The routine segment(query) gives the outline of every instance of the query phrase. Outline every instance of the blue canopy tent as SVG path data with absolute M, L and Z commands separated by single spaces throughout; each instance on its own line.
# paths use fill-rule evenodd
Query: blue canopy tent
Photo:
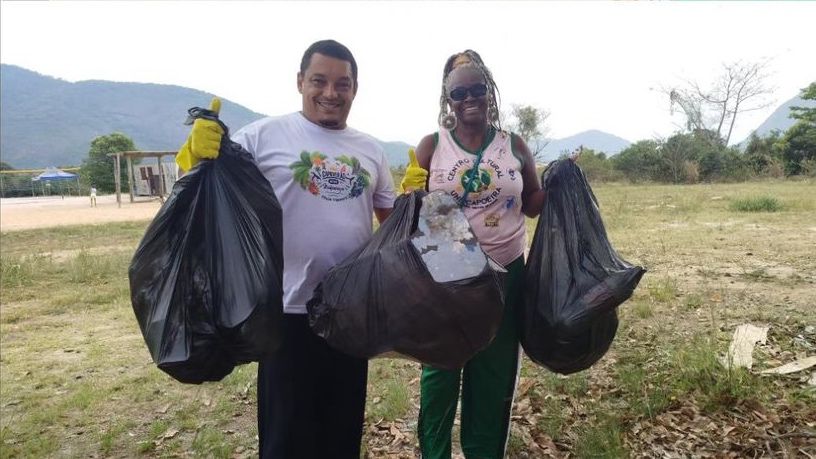
M 51 182 L 59 182 L 76 181 L 77 191 L 77 195 L 79 195 L 79 175 L 63 171 L 54 167 L 49 167 L 42 173 L 32 178 L 32 182 L 39 182 L 42 186 L 42 194 L 45 195 L 45 189 L 46 185 L 50 190 Z

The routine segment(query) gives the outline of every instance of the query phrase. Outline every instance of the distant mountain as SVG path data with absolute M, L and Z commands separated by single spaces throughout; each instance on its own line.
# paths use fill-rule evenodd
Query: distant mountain
M 2 64 L 0 68 L 0 153 L 3 161 L 17 168 L 43 167 L 55 165 L 78 165 L 86 157 L 91 140 L 98 136 L 120 131 L 132 138 L 140 150 L 176 150 L 182 144 L 190 128 L 183 125 L 188 107 L 209 104 L 212 94 L 179 86 L 137 83 L 124 83 L 92 80 L 73 83 L 36 73 L 17 66 Z M 236 129 L 263 116 L 228 100 L 222 100 L 221 118 L 229 126 Z
M 93 80 L 73 83 L 40 74 L 17 66 L 0 64 L 0 159 L 16 168 L 36 168 L 54 166 L 79 165 L 86 156 L 92 139 L 100 135 L 121 132 L 132 138 L 138 149 L 145 150 L 177 150 L 184 141 L 189 131 L 189 126 L 183 125 L 188 107 L 208 104 L 213 95 L 205 92 L 179 86 L 101 81 Z M 265 116 L 222 98 L 221 120 L 234 130 Z M 400 141 L 381 142 L 390 165 L 397 166 L 407 163 L 408 144 Z
M 407 165 L 408 161 L 408 149 L 412 146 L 404 142 L 398 141 L 393 141 L 389 142 L 381 142 L 390 167 L 397 167 L 401 165 Z
M 799 97 L 794 97 L 781 105 L 762 123 L 753 131 L 760 137 L 764 137 L 771 133 L 771 131 L 776 130 L 783 132 L 795 124 L 797 120 L 789 117 L 790 113 L 790 107 L 794 106 L 816 108 L 816 101 L 812 100 L 806 100 Z M 738 145 L 747 145 L 746 141 L 750 138 L 750 135 Z
M 0 72 L 0 160 L 16 168 L 37 168 L 51 166 L 79 165 L 86 156 L 92 139 L 98 136 L 120 131 L 133 139 L 138 149 L 145 150 L 177 150 L 187 135 L 190 127 L 183 125 L 188 107 L 208 104 L 212 94 L 180 86 L 91 80 L 73 83 L 34 72 L 17 66 L 1 64 Z M 580 144 L 611 156 L 626 148 L 631 142 L 614 135 L 595 130 L 590 130 L 562 139 L 553 139 L 544 149 L 542 161 L 554 160 L 564 151 L 571 151 Z M 234 130 L 264 116 L 228 100 L 222 100 L 221 119 Z M 399 141 L 381 142 L 391 166 L 407 165 L 409 144 Z
M 550 142 L 544 147 L 540 156 L 539 162 L 547 162 L 556 159 L 564 152 L 571 152 L 582 145 L 586 148 L 590 148 L 599 153 L 601 152 L 606 153 L 607 157 L 615 155 L 629 146 L 631 142 L 620 137 L 598 130 L 589 130 L 571 136 L 559 139 L 550 139 Z M 534 145 L 529 145 L 532 150 Z

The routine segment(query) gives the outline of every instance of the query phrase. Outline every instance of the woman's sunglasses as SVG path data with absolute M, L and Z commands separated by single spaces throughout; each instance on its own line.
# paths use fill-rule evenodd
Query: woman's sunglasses
M 487 93 L 487 85 L 479 83 L 481 84 L 476 84 L 469 87 L 457 87 L 450 91 L 449 96 L 453 101 L 462 101 L 466 99 L 468 93 L 475 98 L 484 97 Z

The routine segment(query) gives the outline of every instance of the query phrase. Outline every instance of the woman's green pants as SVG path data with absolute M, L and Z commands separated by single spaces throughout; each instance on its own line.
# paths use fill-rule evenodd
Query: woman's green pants
M 467 459 L 490 459 L 503 457 L 509 433 L 510 415 L 517 378 L 519 363 L 519 341 L 514 310 L 521 305 L 524 261 L 522 256 L 505 267 L 508 271 L 505 281 L 505 306 L 502 323 L 494 340 L 487 348 L 477 354 L 460 370 L 443 370 L 425 366 L 422 371 L 420 409 L 418 427 L 418 434 L 423 459 L 447 459 L 451 457 L 451 434 L 461 387 L 461 446 Z

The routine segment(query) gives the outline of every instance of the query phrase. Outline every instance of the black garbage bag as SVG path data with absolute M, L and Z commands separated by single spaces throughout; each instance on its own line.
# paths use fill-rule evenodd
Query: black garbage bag
M 630 297 L 645 271 L 642 267 L 632 266 L 621 258 L 612 247 L 607 237 L 595 197 L 582 171 L 572 160 L 560 160 L 553 163 L 542 175 L 542 183 L 548 195 L 538 221 L 525 270 L 525 305 L 519 312 L 522 347 L 532 360 L 555 372 L 568 374 L 587 369 L 604 355 L 614 339 L 618 324 L 616 308 Z
M 180 382 L 191 383 L 219 380 L 231 372 L 236 365 L 262 359 L 278 347 L 281 335 L 279 327 L 282 319 L 282 237 L 281 208 L 270 184 L 259 171 L 250 154 L 224 135 L 218 159 L 200 163 L 177 181 L 169 197 L 148 228 L 131 262 L 129 273 L 132 305 L 151 355 L 158 367 Z M 191 109 L 191 116 L 215 115 L 203 109 Z
M 417 191 L 397 198 L 392 214 L 379 228 L 368 243 L 330 271 L 318 286 L 307 306 L 311 328 L 337 350 L 361 358 L 398 354 L 441 369 L 459 369 L 480 350 L 485 348 L 495 336 L 502 318 L 503 302 L 500 273 L 503 269 L 488 259 L 478 244 L 466 218 L 450 195 L 440 191 L 431 193 Z

